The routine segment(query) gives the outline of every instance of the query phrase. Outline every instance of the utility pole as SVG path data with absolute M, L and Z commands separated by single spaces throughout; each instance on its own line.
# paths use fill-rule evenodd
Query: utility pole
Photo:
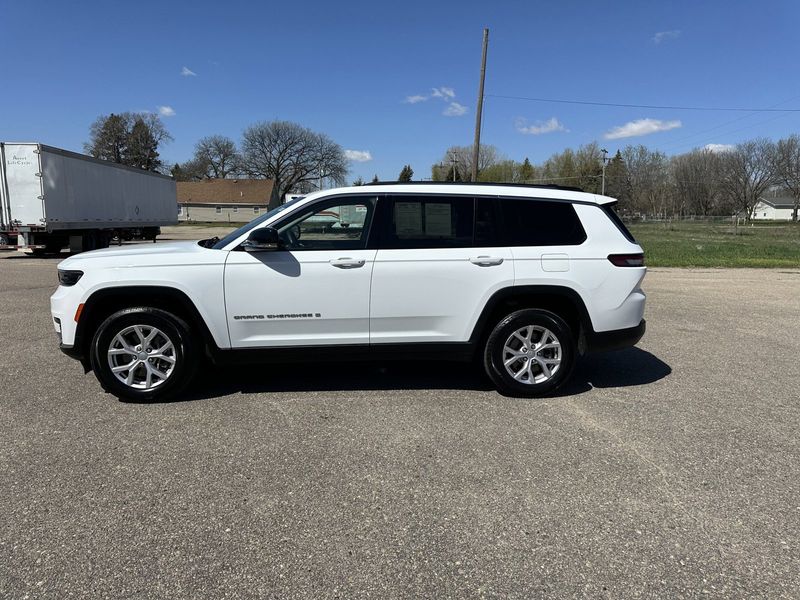
M 606 148 L 601 149 L 602 155 L 602 178 L 601 191 L 601 195 L 605 195 L 605 177 L 607 160 L 607 156 L 608 152 Z
M 484 94 L 484 88 L 486 64 L 488 41 L 489 29 L 484 27 L 483 36 L 482 57 L 480 75 L 479 87 L 477 103 L 475 133 L 473 151 L 472 182 L 477 181 L 478 177 L 478 168 L 480 149 L 480 140 L 482 120 L 482 113 Z

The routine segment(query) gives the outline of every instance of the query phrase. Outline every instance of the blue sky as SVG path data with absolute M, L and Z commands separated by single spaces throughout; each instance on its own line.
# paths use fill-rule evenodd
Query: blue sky
M 404 164 L 412 164 L 416 178 L 424 178 L 449 145 L 469 145 L 473 134 L 482 27 L 491 29 L 485 94 L 656 105 L 800 107 L 797 49 L 800 3 L 787 1 L 587 2 L 331 2 L 72 2 L 4 2 L 0 14 L 0 37 L 5 51 L 0 98 L 0 139 L 38 141 L 80 151 L 92 121 L 101 114 L 131 110 L 165 111 L 164 122 L 175 139 L 161 153 L 170 162 L 187 160 L 197 139 L 217 132 L 238 140 L 244 127 L 259 120 L 286 119 L 328 134 L 353 155 L 351 177 L 394 179 Z M 554 152 L 596 140 L 611 151 L 638 142 L 671 154 L 710 144 L 727 144 L 762 135 L 777 138 L 800 130 L 800 113 L 730 113 L 587 106 L 510 100 L 488 96 L 485 105 L 483 139 L 511 158 L 541 162 Z

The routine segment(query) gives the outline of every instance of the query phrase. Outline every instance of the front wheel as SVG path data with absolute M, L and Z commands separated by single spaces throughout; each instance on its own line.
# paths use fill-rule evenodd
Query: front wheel
M 91 363 L 96 376 L 105 390 L 121 399 L 137 401 L 158 401 L 173 397 L 183 390 L 192 378 L 196 367 L 196 351 L 191 339 L 188 325 L 180 318 L 166 311 L 148 307 L 123 309 L 111 315 L 99 327 L 92 340 Z
M 540 396 L 553 392 L 568 379 L 574 366 L 576 353 L 573 334 L 568 324 L 560 317 L 552 312 L 536 309 L 525 309 L 509 314 L 498 323 L 487 340 L 484 357 L 485 370 L 501 393 L 516 396 Z

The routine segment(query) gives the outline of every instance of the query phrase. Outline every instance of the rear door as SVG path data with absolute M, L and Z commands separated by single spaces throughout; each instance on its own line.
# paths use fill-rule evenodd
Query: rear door
M 468 340 L 476 321 L 488 298 L 499 289 L 513 284 L 514 274 L 510 250 L 499 245 L 497 231 L 497 208 L 495 199 L 442 195 L 393 195 L 387 197 L 382 222 L 380 244 L 373 269 L 370 315 L 370 340 L 371 344 L 434 342 L 463 342 Z
M 44 217 L 42 183 L 39 151 L 37 144 L 3 144 L 3 168 L 5 172 L 8 193 L 7 206 L 10 210 L 10 219 L 7 215 L 6 219 L 17 222 L 23 226 L 35 226 L 40 227 L 44 225 Z

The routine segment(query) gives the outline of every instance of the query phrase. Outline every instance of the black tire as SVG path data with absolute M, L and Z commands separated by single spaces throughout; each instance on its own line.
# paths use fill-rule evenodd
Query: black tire
M 160 401 L 173 398 L 182 392 L 194 376 L 199 358 L 197 344 L 193 341 L 188 324 L 173 313 L 150 307 L 136 307 L 122 310 L 111 315 L 100 325 L 92 339 L 90 357 L 92 368 L 103 389 L 121 399 L 142 402 Z M 172 343 L 172 348 L 165 351 L 163 358 L 146 359 L 152 366 L 148 366 L 142 359 L 148 348 L 142 347 L 138 359 L 135 352 L 121 351 L 119 358 L 109 356 L 113 343 L 117 351 L 121 349 L 120 342 L 115 341 L 116 335 L 138 325 L 142 326 L 141 330 L 126 333 L 126 340 L 141 338 L 140 333 L 149 334 L 156 328 L 160 332 L 153 343 L 164 347 L 164 339 Z M 138 360 L 139 364 L 134 367 L 133 385 L 127 385 L 113 373 L 110 361 L 119 361 L 118 366 L 128 362 L 129 357 L 132 364 Z M 165 371 L 168 375 L 156 383 L 156 373 Z M 135 387 L 140 379 L 146 380 L 137 384 L 143 386 L 150 381 L 151 387 Z M 171 357 L 175 361 L 170 371 L 168 362 Z M 122 376 L 128 378 L 130 370 L 122 371 Z M 151 372 L 151 379 L 145 379 L 147 372 Z M 135 351 L 136 346 L 130 345 Z
M 60 254 L 62 248 L 67 245 L 68 240 L 61 238 L 49 238 L 45 244 L 44 253 L 49 254 Z
M 487 339 L 484 354 L 484 368 L 500 393 L 511 396 L 534 397 L 551 394 L 568 380 L 574 367 L 576 356 L 575 338 L 569 325 L 560 317 L 554 313 L 539 309 L 527 309 L 517 311 L 506 316 L 497 324 Z M 510 364 L 510 368 L 520 373 L 527 369 L 520 380 L 514 378 L 503 363 L 516 355 L 504 349 L 512 334 L 525 328 L 532 328 L 526 332 L 533 345 L 529 347 L 519 338 L 512 339 L 511 344 L 519 344 L 520 348 L 514 348 L 515 352 L 519 352 L 518 360 Z M 540 351 L 536 351 L 537 342 L 545 335 L 544 330 L 549 331 L 559 344 L 555 346 L 552 342 L 553 338 L 548 336 L 545 342 L 551 342 Z M 544 369 L 552 369 L 552 374 L 547 377 Z M 554 360 L 561 360 L 554 369 Z M 543 381 L 537 382 L 538 377 Z

